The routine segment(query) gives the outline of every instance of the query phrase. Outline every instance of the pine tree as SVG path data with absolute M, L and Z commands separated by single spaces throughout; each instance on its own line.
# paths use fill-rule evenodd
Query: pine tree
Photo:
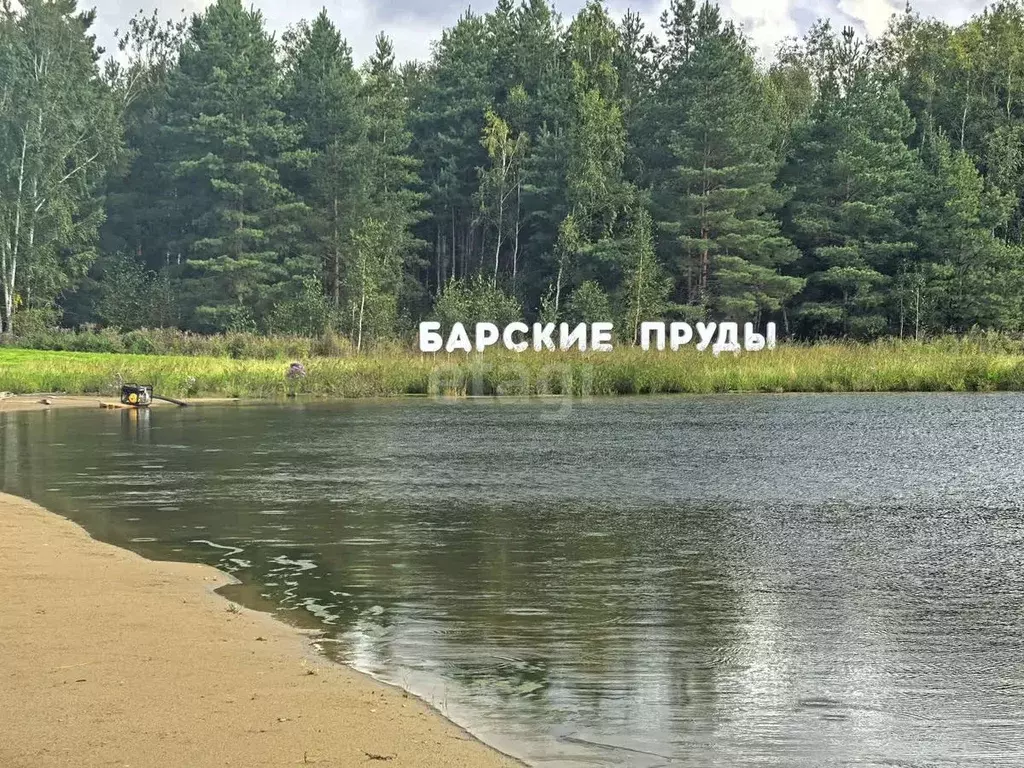
M 652 219 L 645 206 L 639 206 L 632 212 L 632 220 L 626 245 L 623 250 L 626 260 L 619 301 L 624 324 L 632 343 L 638 342 L 640 326 L 643 322 L 663 316 L 670 308 L 669 295 L 673 284 L 658 260 L 654 247 L 654 237 Z
M 172 200 L 166 193 L 164 173 L 168 147 L 160 138 L 167 119 L 168 81 L 176 65 L 186 28 L 185 20 L 161 22 L 155 11 L 148 16 L 140 14 L 129 20 L 127 28 L 117 43 L 123 61 L 109 63 L 107 77 L 125 107 L 123 118 L 127 150 L 124 168 L 119 168 L 109 176 L 107 194 L 107 217 L 102 232 L 102 245 L 106 254 L 129 254 L 152 271 L 170 267 L 169 240 L 173 237 Z
M 319 260 L 326 294 L 336 308 L 341 305 L 344 254 L 351 249 L 353 233 L 362 217 L 367 204 L 364 193 L 366 121 L 360 96 L 362 85 L 360 76 L 353 66 L 350 48 L 323 10 L 310 25 L 303 23 L 285 37 L 286 50 L 283 104 L 290 121 L 301 129 L 303 153 L 301 167 L 293 176 L 290 187 L 299 194 L 309 209 L 304 224 L 304 234 L 312 240 L 311 247 Z
M 915 192 L 921 181 L 919 157 L 905 144 L 914 129 L 913 120 L 893 86 L 879 80 L 870 68 L 867 57 L 850 30 L 845 30 L 841 42 L 833 38 L 826 58 L 828 62 L 812 118 L 798 138 L 784 178 L 795 187 L 794 197 L 788 208 L 788 222 L 793 238 L 804 254 L 802 268 L 809 281 L 798 313 L 802 333 L 873 337 L 890 329 L 887 286 L 898 265 L 914 248 L 909 227 Z
M 569 77 L 562 54 L 562 32 L 559 18 L 546 0 L 524 0 L 516 11 L 513 24 L 513 44 L 511 56 L 503 65 L 512 69 L 511 83 L 520 88 L 527 99 L 521 115 L 506 114 L 512 128 L 524 132 L 534 139 L 542 129 L 557 131 L 565 128 L 568 121 L 567 112 Z
M 239 0 L 220 0 L 193 18 L 177 69 L 171 79 L 168 135 L 171 156 L 169 181 L 174 183 L 182 223 L 177 245 L 191 269 L 192 293 L 197 301 L 193 323 L 204 330 L 264 322 L 276 296 L 293 275 L 316 275 L 316 268 L 308 253 L 297 249 L 303 205 L 281 183 L 279 175 L 287 154 L 297 146 L 298 136 L 279 108 L 280 83 L 275 46 L 258 12 L 244 10 Z
M 415 238 L 411 228 L 424 217 L 420 207 L 425 197 L 414 188 L 419 181 L 418 162 L 409 152 L 411 134 L 407 127 L 407 106 L 401 77 L 395 66 L 391 41 L 382 34 L 376 38 L 376 49 L 368 63 L 361 96 L 362 110 L 366 117 L 366 136 L 359 148 L 366 164 L 363 192 L 367 213 L 355 228 L 354 264 L 349 267 L 346 290 L 352 324 L 351 333 L 360 349 L 365 337 L 388 338 L 397 332 L 397 314 L 399 305 L 413 300 L 406 277 L 420 269 L 419 253 L 424 243 Z
M 904 264 L 897 282 L 897 294 L 894 298 L 898 308 L 899 334 L 918 337 L 927 332 L 966 332 L 973 325 L 1009 328 L 1019 327 L 1021 320 L 1021 291 L 1024 286 L 1024 266 L 1021 252 L 1001 242 L 993 233 L 1009 216 L 1013 207 L 1012 199 L 986 184 L 966 152 L 953 149 L 945 134 L 927 136 L 923 150 L 926 181 L 922 188 L 916 231 L 919 250 L 914 260 Z
M 671 56 L 662 87 L 667 102 L 675 104 L 680 118 L 662 128 L 661 138 L 671 160 L 658 185 L 656 202 L 661 230 L 669 236 L 669 251 L 680 298 L 701 309 L 740 319 L 758 319 L 761 312 L 775 312 L 802 287 L 801 280 L 778 273 L 799 255 L 789 240 L 782 235 L 775 214 L 783 199 L 773 186 L 778 164 L 771 142 L 764 83 L 756 69 L 749 48 L 731 24 L 722 24 L 717 7 L 705 3 L 695 15 L 690 3 L 676 3 L 676 15 L 665 21 Z
M 566 290 L 602 271 L 599 264 L 614 240 L 623 210 L 630 198 L 631 190 L 624 177 L 626 137 L 616 59 L 620 44 L 618 29 L 598 2 L 590 2 L 575 17 L 567 33 L 565 54 L 572 73 L 570 125 L 567 131 L 565 193 L 568 214 L 560 226 L 554 254 L 556 258 L 553 311 L 557 316 Z
M 537 307 L 553 273 L 554 249 L 559 227 L 567 213 L 565 195 L 568 154 L 567 132 L 570 121 L 570 82 L 559 19 L 545 0 L 529 0 L 520 4 L 513 15 L 511 53 L 496 56 L 496 65 L 507 71 L 506 80 L 511 86 L 506 92 L 495 94 L 492 110 L 507 123 L 511 135 L 524 143 L 526 151 L 518 163 L 515 206 L 517 213 L 512 225 L 518 224 L 518 238 L 512 233 L 506 258 L 506 271 L 514 290 L 531 310 Z M 493 167 L 492 159 L 485 167 Z
M 623 100 L 623 117 L 626 128 L 627 142 L 625 167 L 627 177 L 632 184 L 646 185 L 649 180 L 652 121 L 656 105 L 657 65 L 657 43 L 653 35 L 647 33 L 640 15 L 629 11 L 623 18 L 620 27 L 620 43 L 616 63 Z
M 565 184 L 568 158 L 568 138 L 565 132 L 556 132 L 544 126 L 540 131 L 523 163 L 523 250 L 521 290 L 526 297 L 528 306 L 538 307 L 541 297 L 547 289 L 553 273 L 556 268 L 552 266 L 556 258 L 556 243 L 561 225 L 569 213 Z
M 495 103 L 496 90 L 493 78 L 493 57 L 486 20 L 467 12 L 453 28 L 444 31 L 437 46 L 421 104 L 412 118 L 415 137 L 414 153 L 422 162 L 420 173 L 429 197 L 427 203 L 432 223 L 429 234 L 434 241 L 434 269 L 426 276 L 435 293 L 440 291 L 449 279 L 467 276 L 483 267 L 476 195 L 479 182 L 478 168 L 488 165 L 487 153 L 480 141 L 486 109 Z

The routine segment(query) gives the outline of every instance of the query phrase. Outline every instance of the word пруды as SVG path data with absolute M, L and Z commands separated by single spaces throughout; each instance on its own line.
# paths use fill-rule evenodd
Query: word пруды
M 581 323 L 571 328 L 568 323 L 533 323 L 532 328 L 523 322 L 509 323 L 501 331 L 495 323 L 483 322 L 475 324 L 473 339 L 463 323 L 457 322 L 452 325 L 446 340 L 441 333 L 441 322 L 426 321 L 419 324 L 419 348 L 421 352 L 482 351 L 499 343 L 510 351 L 522 352 L 531 347 L 536 351 L 547 350 L 611 351 L 613 324 L 609 322 Z M 756 333 L 751 322 L 744 323 L 742 347 L 739 342 L 739 324 L 734 322 L 698 322 L 693 326 L 684 322 L 643 322 L 640 327 L 640 346 L 644 351 L 654 347 L 661 352 L 667 347 L 675 351 L 697 338 L 696 349 L 701 352 L 710 346 L 716 355 L 724 351 L 756 351 L 776 346 L 776 324 L 771 322 L 767 324 L 764 334 Z M 557 345 L 555 339 L 556 328 L 558 332 Z

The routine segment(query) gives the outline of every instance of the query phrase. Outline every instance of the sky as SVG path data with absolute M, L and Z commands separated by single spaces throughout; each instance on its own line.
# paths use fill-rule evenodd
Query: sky
M 432 42 L 438 38 L 442 29 L 454 24 L 468 6 L 480 14 L 493 9 L 494 0 L 471 4 L 469 0 L 256 0 L 252 4 L 262 12 L 270 28 L 279 33 L 303 18 L 312 19 L 323 6 L 351 45 L 356 62 L 364 61 L 372 52 L 375 35 L 382 29 L 393 39 L 399 60 L 429 58 Z M 892 13 L 902 11 L 906 0 L 720 0 L 723 16 L 739 23 L 764 57 L 770 57 L 779 42 L 789 37 L 802 35 L 817 18 L 830 17 L 838 27 L 852 24 L 860 33 L 876 36 L 883 32 Z M 162 18 L 172 18 L 201 11 L 208 4 L 207 0 L 128 0 L 93 0 L 98 15 L 96 29 L 100 44 L 111 50 L 114 31 L 139 10 L 158 9 Z M 952 23 L 962 22 L 986 6 L 985 0 L 917 0 L 912 6 L 924 15 L 937 17 Z M 607 0 L 606 5 L 617 19 L 629 8 L 641 14 L 650 29 L 657 30 L 659 17 L 669 0 Z M 567 21 L 586 0 L 557 0 L 553 4 Z M 80 0 L 80 7 L 88 7 L 91 0 Z

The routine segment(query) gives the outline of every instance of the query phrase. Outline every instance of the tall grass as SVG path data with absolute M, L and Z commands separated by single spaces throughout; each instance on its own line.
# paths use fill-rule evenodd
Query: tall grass
M 342 357 L 302 357 L 308 376 L 290 384 L 285 377 L 287 363 L 281 360 L 235 359 L 228 357 L 176 356 L 55 352 L 0 348 L 0 389 L 17 393 L 48 392 L 115 394 L 121 382 L 152 383 L 158 394 L 181 397 L 217 396 L 265 398 L 283 396 L 293 387 L 300 394 L 337 397 L 392 396 L 406 394 L 489 395 L 571 394 L 580 395 L 644 394 L 653 393 L 959 391 L 1024 390 L 1024 353 L 966 340 L 946 339 L 931 343 L 886 341 L 869 344 L 837 343 L 809 345 L 785 344 L 774 350 L 716 356 L 687 347 L 678 352 L 659 352 L 620 347 L 606 353 L 543 352 L 430 355 L 400 351 Z
M 316 356 L 342 356 L 354 353 L 352 343 L 336 334 L 328 333 L 316 338 L 296 335 L 278 334 L 265 335 L 247 332 L 230 332 L 208 335 L 191 333 L 172 328 L 141 329 L 122 332 L 111 328 L 95 329 L 38 328 L 19 336 L 0 336 L 0 346 L 68 352 L 97 352 L 160 355 L 224 357 L 239 359 L 261 359 L 265 360 Z

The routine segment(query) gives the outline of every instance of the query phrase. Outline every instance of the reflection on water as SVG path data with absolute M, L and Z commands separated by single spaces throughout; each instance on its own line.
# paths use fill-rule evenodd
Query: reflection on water
M 25 495 L 78 521 L 98 537 L 156 557 L 206 561 L 241 579 L 230 595 L 254 607 L 278 610 L 293 622 L 323 629 L 324 652 L 415 691 L 482 737 L 539 765 L 724 766 L 1018 766 L 1024 763 L 1024 642 L 1023 401 L 1016 396 L 838 395 L 595 400 L 577 405 L 560 421 L 540 402 L 406 400 L 303 405 L 0 414 L 0 478 L 4 490 Z

